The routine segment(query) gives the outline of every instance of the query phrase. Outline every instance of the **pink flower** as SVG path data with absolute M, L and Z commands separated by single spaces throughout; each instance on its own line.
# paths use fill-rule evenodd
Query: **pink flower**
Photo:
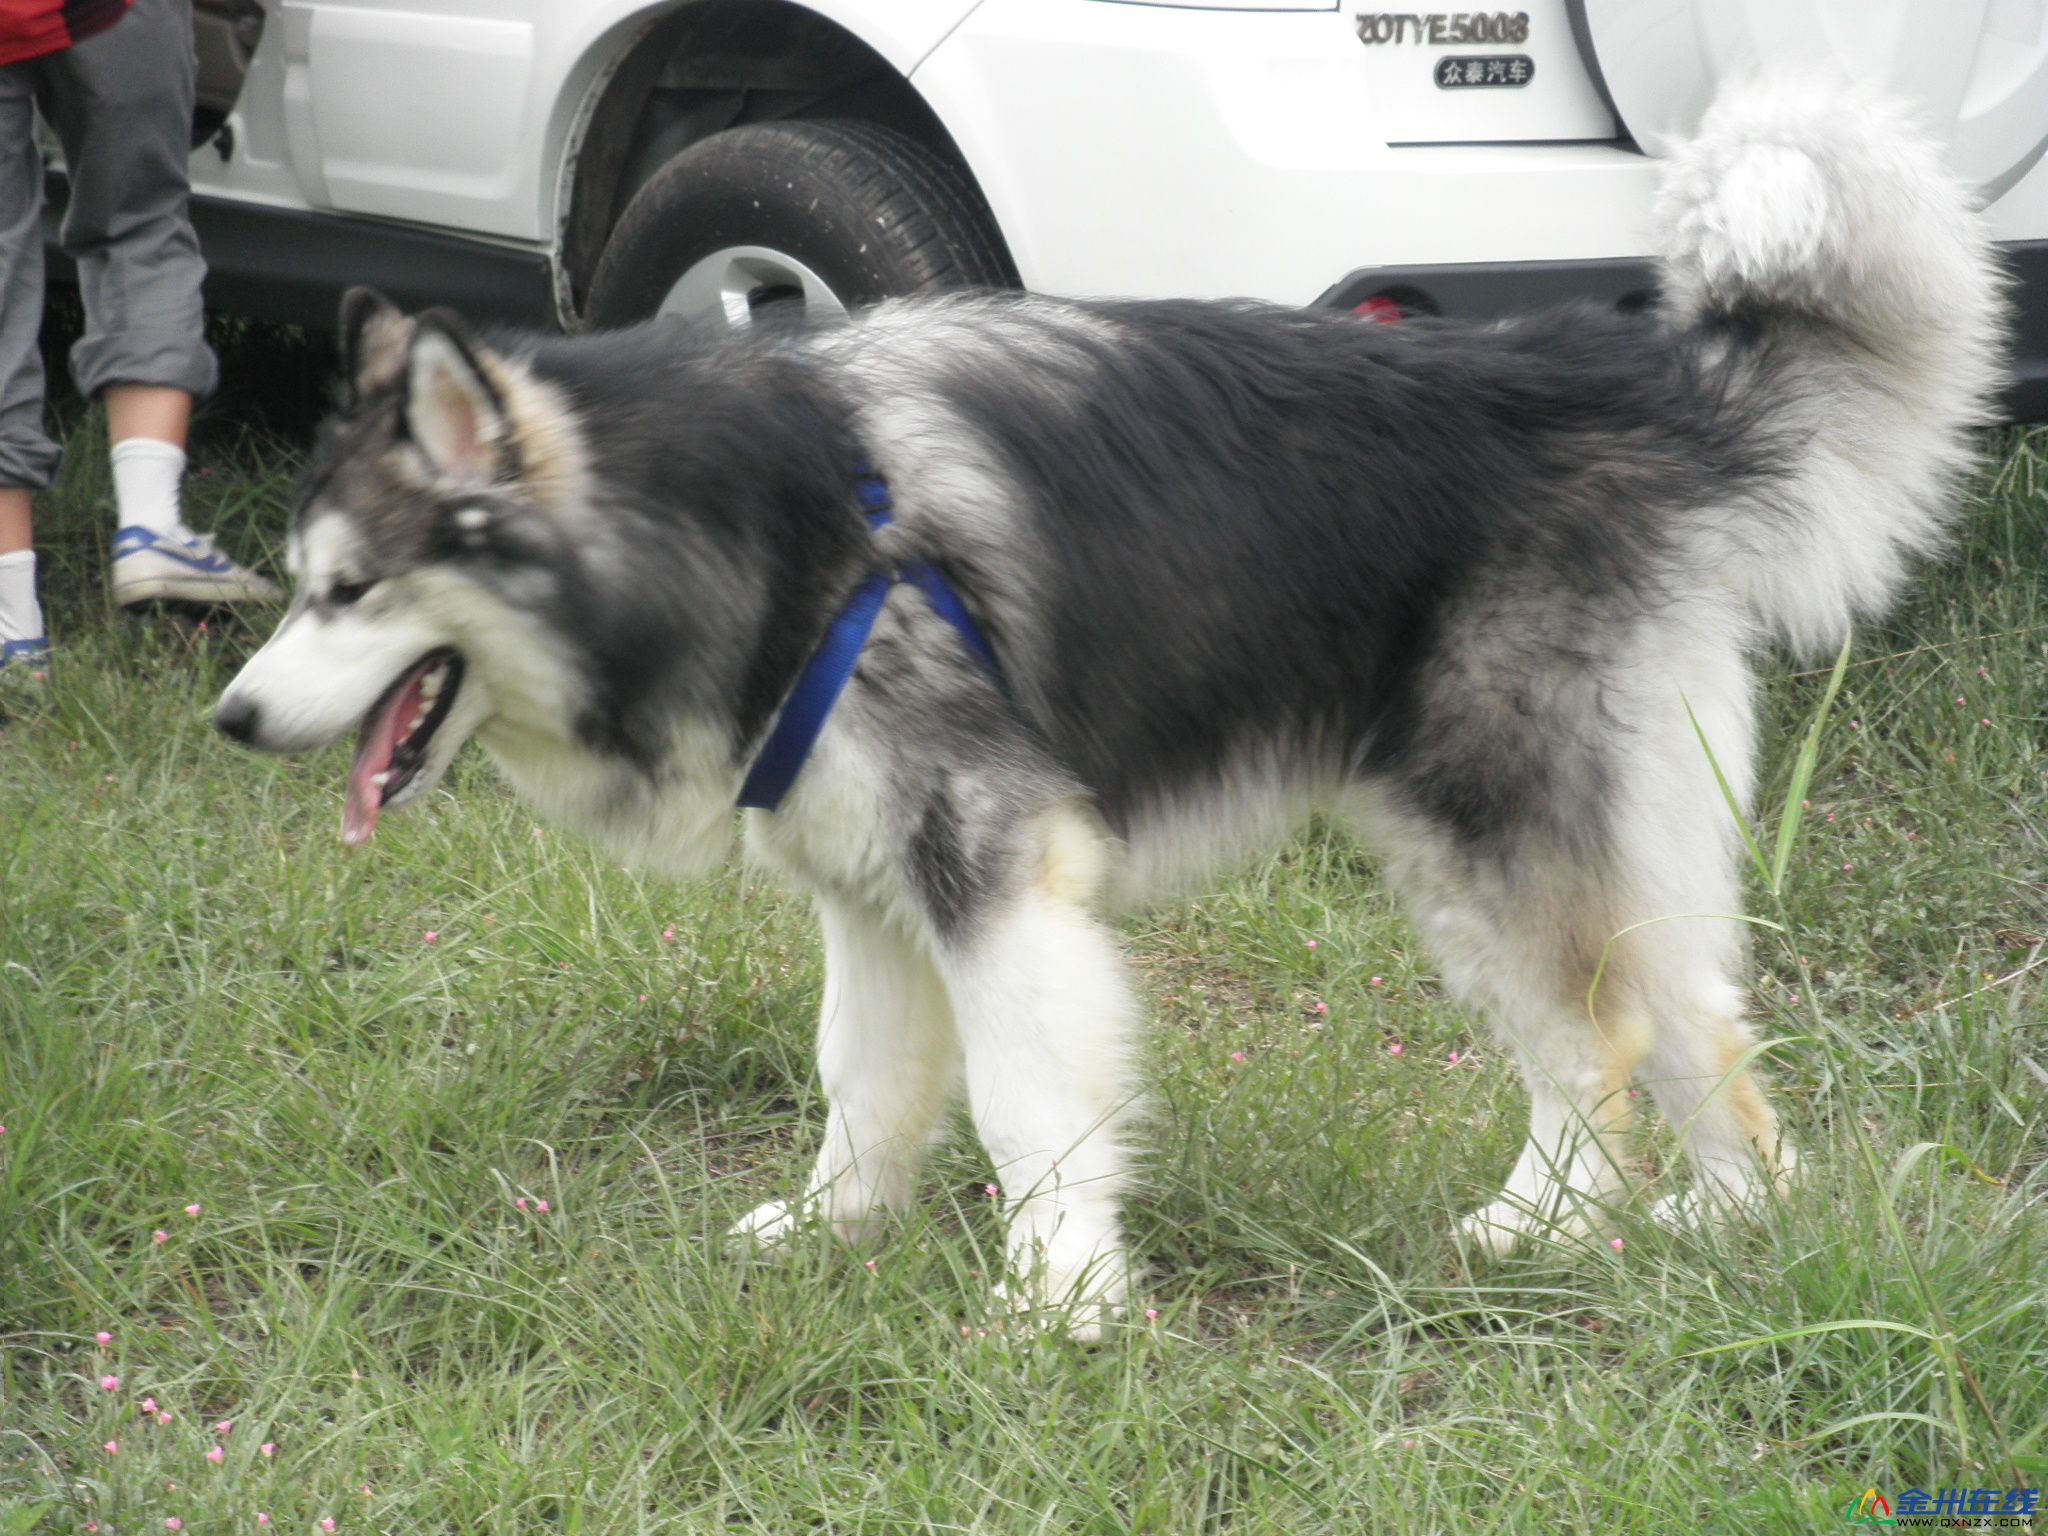
M 1318 947 L 1318 941 L 1312 938 L 1306 941 L 1306 949 L 1310 951 L 1315 951 Z
M 272 1457 L 275 1447 L 274 1443 L 270 1442 L 264 1442 L 259 1447 L 260 1454 L 266 1458 Z
M 256 1515 L 256 1522 L 259 1527 L 267 1526 L 270 1522 L 270 1518 L 267 1513 L 259 1511 Z
M 217 1465 L 224 1460 L 224 1448 L 217 1444 L 204 1454 L 208 1461 Z
M 1615 1236 L 1609 1243 L 1610 1249 L 1618 1253 L 1623 1251 L 1625 1247 L 1624 1239 Z
M 365 1483 L 360 1486 L 360 1491 L 363 1496 L 367 1497 L 371 1496 L 372 1492 L 371 1485 Z
M 1845 874 L 1853 872 L 1854 867 L 1853 863 L 1846 863 L 1842 866 L 1842 870 Z
M 534 1208 L 536 1212 L 543 1215 L 548 1214 L 550 1209 L 549 1202 L 543 1198 L 535 1202 Z
M 319 1521 L 319 1525 L 323 1532 L 333 1533 L 336 1529 L 336 1521 L 331 1517 L 324 1517 Z
M 1230 1055 L 1230 1060 L 1234 1063 L 1241 1063 L 1245 1061 L 1245 1053 L 1241 1051 L 1233 1051 Z
M 160 1426 L 169 1424 L 172 1420 L 173 1414 L 167 1410 L 160 1412 L 157 1416 L 157 1422 Z
M 522 1212 L 526 1210 L 528 1203 L 525 1197 L 521 1196 L 516 1198 L 514 1203 L 516 1209 Z
M 1988 727 L 1991 723 L 1988 717 L 1980 718 L 1980 726 Z
M 997 1185 L 993 1183 L 989 1183 L 984 1185 L 984 1192 L 986 1196 L 992 1199 L 999 1197 L 999 1189 Z
M 102 1330 L 95 1334 L 96 1344 L 103 1348 L 109 1345 L 113 1339 L 110 1332 Z
M 1159 1315 L 1157 1309 L 1147 1308 L 1144 1315 L 1147 1321 L 1156 1321 Z
M 959 1330 L 961 1338 L 968 1338 L 972 1336 L 970 1327 L 962 1323 Z
M 1387 1047 L 1388 1054 L 1398 1057 L 1402 1055 L 1404 1051 L 1404 1046 L 1402 1042 L 1397 1040 L 1389 1043 Z
M 98 1384 L 102 1390 L 110 1392 L 117 1391 L 121 1384 L 121 1378 L 116 1375 L 109 1374 L 101 1377 Z
M 1456 1065 L 1460 1059 L 1460 1054 L 1457 1050 L 1452 1050 L 1448 1053 L 1447 1062 L 1451 1065 Z
M 162 1522 L 165 1529 L 171 1532 L 176 1532 L 182 1529 L 182 1521 L 176 1517 L 167 1517 Z
M 1312 1006 L 1312 1012 L 1319 1017 L 1327 1013 L 1327 1003 L 1318 999 Z
M 145 1397 L 140 1404 L 140 1410 L 146 1416 L 154 1415 L 157 1410 L 157 1403 L 153 1397 Z
M 168 1237 L 168 1233 L 161 1229 L 157 1229 L 152 1232 L 152 1240 L 154 1244 L 160 1245 L 167 1241 Z
M 430 945 L 437 943 L 439 936 L 438 932 L 434 930 L 428 930 L 423 933 L 423 942 Z
M 217 1433 L 224 1437 L 230 1434 L 232 1427 L 232 1421 L 224 1421 L 217 1421 L 214 1427 Z
M 878 1273 L 877 1261 L 873 1258 L 864 1261 L 864 1267 L 871 1273 Z
M 184 1207 L 184 1213 L 189 1218 L 195 1219 L 200 1215 L 202 1208 L 201 1204 L 194 1202 Z
M 110 1440 L 104 1443 L 103 1448 L 106 1454 L 111 1455 L 118 1454 L 119 1446 L 117 1440 Z
M 1375 975 L 1369 978 L 1369 986 L 1376 988 L 1383 986 L 1383 976 Z
M 674 942 L 676 932 L 673 926 L 666 926 L 661 932 L 661 938 L 666 942 Z
M 1962 706 L 1966 704 L 1966 700 L 1965 696 L 1957 696 L 1955 702 L 1957 706 Z

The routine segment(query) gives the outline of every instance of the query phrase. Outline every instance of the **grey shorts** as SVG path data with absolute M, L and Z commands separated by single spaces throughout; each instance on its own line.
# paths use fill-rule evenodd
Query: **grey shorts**
M 32 131 L 32 110 L 40 103 L 62 143 L 71 194 L 59 241 L 77 265 L 87 329 L 70 353 L 71 376 L 89 398 L 110 384 L 162 385 L 205 396 L 216 381 L 216 361 L 204 338 L 200 289 L 205 269 L 189 216 L 188 158 L 196 82 L 189 0 L 136 0 L 130 12 L 112 27 L 69 49 L 0 69 L 0 488 L 42 489 L 54 479 L 60 453 L 43 428 L 43 372 L 37 343 L 43 306 L 42 167 Z

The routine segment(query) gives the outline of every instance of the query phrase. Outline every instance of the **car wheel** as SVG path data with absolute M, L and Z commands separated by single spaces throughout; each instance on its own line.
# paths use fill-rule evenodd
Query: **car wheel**
M 662 313 L 714 320 L 734 329 L 806 315 L 836 315 L 892 296 L 962 287 L 1014 285 L 1015 276 L 985 203 L 960 170 L 912 138 L 865 122 L 797 120 L 740 126 L 717 133 L 674 156 L 637 191 L 611 234 L 593 275 L 586 312 L 594 326 L 616 326 Z

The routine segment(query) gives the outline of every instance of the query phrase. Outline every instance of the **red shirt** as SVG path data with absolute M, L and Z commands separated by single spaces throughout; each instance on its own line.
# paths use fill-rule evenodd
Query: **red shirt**
M 61 50 L 112 26 L 126 11 L 131 0 L 0 0 L 0 65 L 11 64 Z

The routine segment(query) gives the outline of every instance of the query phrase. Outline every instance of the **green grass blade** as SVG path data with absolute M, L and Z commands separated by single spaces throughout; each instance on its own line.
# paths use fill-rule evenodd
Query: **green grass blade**
M 1772 861 L 1765 878 L 1772 893 L 1781 892 L 1796 838 L 1803 819 L 1804 805 L 1817 764 L 1821 738 L 1835 700 L 1843 683 L 1854 638 L 1853 626 L 1842 643 L 1821 701 L 1808 724 L 1796 760 L 1780 819 Z
M 1752 832 L 1742 806 L 1729 784 L 1714 752 L 1707 740 L 1689 701 L 1684 700 L 1686 712 L 1700 746 L 1708 761 L 1725 804 L 1739 832 L 1759 875 L 1768 883 L 1770 879 L 1770 869 Z

